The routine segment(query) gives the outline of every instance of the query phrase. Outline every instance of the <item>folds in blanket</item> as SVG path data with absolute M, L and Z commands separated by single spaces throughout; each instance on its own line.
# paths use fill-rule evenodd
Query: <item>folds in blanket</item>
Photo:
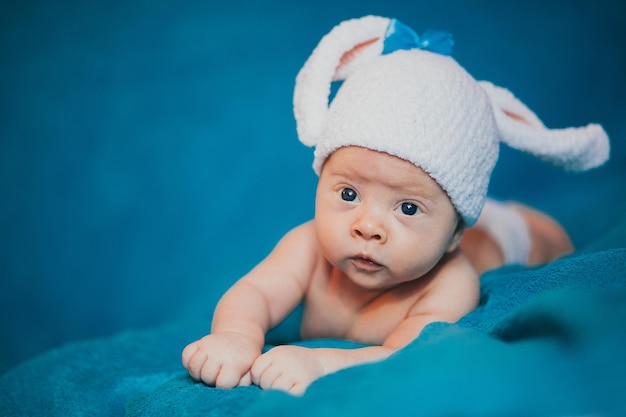
M 566 257 L 541 267 L 530 269 L 519 266 L 510 266 L 486 273 L 481 279 L 481 301 L 477 308 L 458 322 L 462 326 L 475 328 L 506 341 L 511 341 L 547 337 L 554 337 L 566 342 L 578 337 L 574 333 L 579 327 L 577 322 L 585 317 L 585 311 L 593 305 L 584 301 L 587 295 L 605 291 L 612 292 L 626 288 L 626 279 L 623 271 L 626 264 L 626 249 L 618 248 Z M 573 301 L 567 301 L 577 294 L 581 294 L 580 299 Z

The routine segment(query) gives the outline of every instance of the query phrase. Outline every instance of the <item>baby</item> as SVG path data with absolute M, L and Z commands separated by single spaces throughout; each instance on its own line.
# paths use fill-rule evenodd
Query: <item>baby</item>
M 252 384 L 299 394 L 318 377 L 357 364 L 382 360 L 413 341 L 427 324 L 438 321 L 454 322 L 475 308 L 479 300 L 479 272 L 508 263 L 536 264 L 547 262 L 571 250 L 569 239 L 557 223 L 545 215 L 522 206 L 485 200 L 489 179 L 497 158 L 500 141 L 570 170 L 582 171 L 598 166 L 608 158 L 608 137 L 599 125 L 557 130 L 546 129 L 536 116 L 507 90 L 474 79 L 450 56 L 452 39 L 446 33 L 430 32 L 421 37 L 394 19 L 371 16 L 342 22 L 323 38 L 298 75 L 294 95 L 294 106 L 299 138 L 306 145 L 315 147 L 313 168 L 319 175 L 314 219 L 285 234 L 270 255 L 226 292 L 215 309 L 211 333 L 183 349 L 182 361 L 192 377 L 209 385 L 225 388 Z M 369 345 L 358 349 L 310 348 L 282 344 L 262 354 L 266 332 L 278 324 L 302 302 L 304 307 L 300 333 L 303 338 L 343 338 Z M 329 105 L 331 81 L 344 81 Z

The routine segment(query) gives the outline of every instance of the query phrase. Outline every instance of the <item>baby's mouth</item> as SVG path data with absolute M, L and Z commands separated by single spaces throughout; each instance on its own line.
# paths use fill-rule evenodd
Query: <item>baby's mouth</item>
M 383 265 L 378 263 L 373 259 L 367 256 L 362 255 L 358 255 L 350 258 L 353 264 L 357 269 L 369 272 L 373 272 L 382 269 Z

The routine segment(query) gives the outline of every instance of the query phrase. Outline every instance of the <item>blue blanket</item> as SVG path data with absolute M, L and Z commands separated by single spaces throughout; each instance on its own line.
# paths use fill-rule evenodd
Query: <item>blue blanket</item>
M 505 415 L 625 415 L 626 403 L 623 394 L 626 383 L 626 363 L 623 359 L 626 346 L 626 248 L 604 248 L 570 256 L 538 269 L 506 268 L 488 273 L 482 278 L 482 295 L 479 307 L 455 324 L 434 323 L 427 327 L 417 340 L 387 360 L 344 370 L 316 381 L 303 397 L 293 397 L 280 392 L 263 391 L 254 386 L 229 390 L 211 388 L 190 379 L 180 364 L 180 347 L 199 334 L 207 323 L 189 319 L 171 323 L 151 330 L 126 332 L 113 337 L 70 344 L 33 359 L 5 374 L 0 380 L 0 414 L 4 416 L 21 415 L 125 415 L 200 416 L 357 415 L 368 416 L 391 415 L 450 415 L 500 416 Z M 358 346 L 346 341 L 319 340 L 299 342 L 306 346 L 333 346 L 349 348 Z M 626 221 L 619 224 L 620 246 L 626 245 Z M 295 320 L 274 337 L 285 337 L 291 333 Z
M 284 0 L 244 1 L 241 7 L 201 2 L 94 2 L 35 2 L 0 5 L 0 72 L 0 196 L 0 415 L 170 416 L 393 415 L 541 416 L 626 415 L 626 218 L 625 73 L 623 69 L 626 7 L 621 0 L 567 3 L 556 0 L 505 7 L 499 2 L 448 2 L 362 1 L 298 3 Z M 431 323 L 414 342 L 385 361 L 344 370 L 317 380 L 302 397 L 250 387 L 227 390 L 211 388 L 190 379 L 180 363 L 181 348 L 207 331 L 213 305 L 229 284 L 261 258 L 286 229 L 311 217 L 315 178 L 310 169 L 311 151 L 297 143 L 290 105 L 293 78 L 319 37 L 341 20 L 371 13 L 397 17 L 416 29 L 439 28 L 453 32 L 457 40 L 456 57 L 476 76 L 511 89 L 553 128 L 595 122 L 604 124 L 613 145 L 609 164 L 584 175 L 569 175 L 504 147 L 490 187 L 493 197 L 519 200 L 548 212 L 565 224 L 577 249 L 573 254 L 536 269 L 510 265 L 482 275 L 480 306 L 455 324 Z M 340 340 L 297 340 L 298 311 L 270 335 L 267 348 L 278 343 L 355 348 L 360 345 Z

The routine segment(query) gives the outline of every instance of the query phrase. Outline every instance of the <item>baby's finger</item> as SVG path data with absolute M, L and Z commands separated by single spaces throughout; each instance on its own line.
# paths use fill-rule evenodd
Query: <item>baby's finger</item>
M 295 388 L 297 384 L 295 380 L 291 377 L 283 373 L 279 373 L 273 381 L 270 386 L 262 387 L 265 389 L 270 388 L 275 390 L 279 390 L 287 392 L 291 392 Z
M 221 388 L 233 388 L 239 385 L 240 381 L 242 377 L 240 370 L 231 366 L 222 365 L 217 374 L 215 380 L 215 386 Z
M 190 357 L 187 368 L 191 377 L 196 380 L 201 380 L 201 373 L 204 366 L 207 361 L 208 357 L 207 353 L 202 350 L 198 350 Z
M 291 388 L 288 390 L 291 394 L 299 396 L 303 395 L 306 390 L 307 386 L 305 384 L 299 383 L 294 383 Z
M 182 363 L 185 368 L 189 368 L 189 363 L 192 356 L 198 351 L 197 341 L 186 346 L 182 352 Z
M 251 375 L 251 381 L 256 385 L 261 387 L 261 378 L 263 374 L 266 370 L 271 364 L 271 360 L 269 360 L 267 355 L 263 354 L 256 359 L 253 364 L 250 371 Z
M 212 358 L 207 358 L 202 367 L 200 371 L 200 375 L 197 379 L 210 386 L 217 386 L 217 378 L 221 371 L 223 367 L 222 363 L 210 359 Z
M 239 386 L 248 386 L 252 384 L 252 379 L 251 372 L 250 370 L 244 374 L 239 382 Z

